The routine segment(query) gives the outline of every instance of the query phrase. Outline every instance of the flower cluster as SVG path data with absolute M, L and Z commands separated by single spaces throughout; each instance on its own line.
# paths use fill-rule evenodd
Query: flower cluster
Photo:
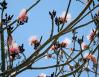
M 81 46 L 83 50 L 88 48 L 88 45 L 83 42 L 82 41 Z
M 66 39 L 60 43 L 56 42 L 58 43 L 54 43 L 54 46 L 53 44 L 51 48 L 49 49 L 51 50 L 57 50 L 59 48 L 65 48 L 69 45 L 71 41 L 68 39 Z
M 59 25 L 64 23 L 70 21 L 71 17 L 72 16 L 68 13 L 66 17 L 65 16 L 66 12 L 64 11 L 60 16 L 55 18 L 55 21 L 56 25 Z
M 36 36 L 31 36 L 28 41 L 29 41 L 30 46 L 31 45 L 34 45 L 34 49 L 38 49 L 37 48 L 40 44 L 40 43 L 37 38 Z
M 87 54 L 85 57 L 86 60 L 90 60 L 95 64 L 97 64 L 97 61 L 94 55 L 90 54 Z
M 88 36 L 87 37 L 88 40 L 93 41 L 94 39 L 95 34 L 96 36 L 96 30 L 92 30 Z
M 23 52 L 24 51 L 23 44 L 21 45 L 23 46 L 17 46 L 19 45 L 15 42 L 14 41 L 11 35 L 7 37 L 9 38 L 7 40 L 8 48 L 10 49 L 8 49 L 10 56 L 10 60 L 13 61 L 14 60 L 16 55 L 18 55 L 18 54 Z
M 21 25 L 25 23 L 23 22 L 27 22 L 28 18 L 27 14 L 27 10 L 26 9 L 22 9 L 18 17 L 18 23 Z
M 17 54 L 21 51 L 19 51 L 19 48 L 17 44 L 18 43 L 13 42 L 11 45 L 10 47 L 9 45 L 9 50 L 10 54 Z
M 9 46 L 10 59 L 11 60 L 13 61 L 16 55 L 19 54 L 20 51 L 17 44 L 14 42 L 13 42 L 11 46 Z

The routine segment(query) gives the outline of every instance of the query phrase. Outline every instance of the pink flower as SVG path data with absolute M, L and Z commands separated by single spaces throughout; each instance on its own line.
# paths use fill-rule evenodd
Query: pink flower
M 64 23 L 68 21 L 64 18 L 60 17 L 59 16 L 59 21 L 60 23 Z
M 66 19 L 65 18 L 66 11 L 65 12 L 64 10 L 60 16 L 60 21 L 64 22 L 62 23 L 70 21 L 71 20 L 71 16 L 70 13 L 68 13 Z
M 27 19 L 27 13 L 26 9 L 22 9 L 18 17 L 19 21 L 23 22 L 24 21 Z
M 93 41 L 94 37 L 96 34 L 96 30 L 92 30 L 88 36 L 87 37 L 88 40 Z
M 28 41 L 29 41 L 29 44 L 32 45 L 38 43 L 38 40 L 36 36 L 31 36 Z
M 87 46 L 83 41 L 81 44 L 81 46 L 83 50 L 88 48 L 88 44 Z
M 10 47 L 9 45 L 9 50 L 10 54 L 18 54 L 20 52 L 19 47 L 14 41 Z
M 85 58 L 86 59 L 90 60 L 95 64 L 97 64 L 97 60 L 96 60 L 95 56 L 94 56 L 91 54 L 87 54 Z
M 66 47 L 72 42 L 70 40 L 66 38 L 61 44 L 61 47 Z
M 96 63 L 97 65 L 97 61 L 95 57 L 93 55 L 91 59 L 95 65 Z
M 38 76 L 41 77 L 46 77 L 46 74 L 42 73 Z
M 19 46 L 17 45 L 18 44 L 14 42 L 12 36 L 10 34 L 7 39 L 7 43 L 9 47 L 9 50 L 10 54 L 18 54 L 20 50 L 19 51 Z
M 53 46 L 49 49 L 52 50 L 57 50 L 59 48 L 55 45 L 51 45 Z
M 88 54 L 88 56 L 87 54 L 85 58 L 89 60 L 91 60 L 92 54 Z

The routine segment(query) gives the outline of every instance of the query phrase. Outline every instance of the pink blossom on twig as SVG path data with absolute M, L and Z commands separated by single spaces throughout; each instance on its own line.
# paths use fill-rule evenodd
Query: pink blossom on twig
M 96 34 L 96 30 L 92 30 L 88 36 L 87 35 L 87 39 L 90 41 L 93 41 L 94 37 Z
M 49 49 L 52 50 L 57 50 L 59 48 L 55 45 L 51 45 L 53 46 Z
M 97 64 L 97 61 L 94 55 L 90 54 L 86 54 L 85 59 L 91 60 L 94 64 Z
M 10 54 L 18 54 L 20 52 L 19 47 L 17 44 L 18 43 L 13 42 L 11 46 L 9 46 L 9 50 Z
M 63 23 L 67 22 L 71 20 L 71 15 L 72 14 L 68 13 L 66 19 L 65 17 L 66 11 L 63 11 L 61 15 L 60 16 L 60 21 L 64 22 Z
M 38 41 L 38 40 L 36 36 L 31 36 L 28 40 L 30 45 L 32 45 L 39 42 Z
M 22 9 L 18 17 L 19 21 L 23 22 L 23 21 L 27 19 L 27 14 L 26 9 Z
M 88 48 L 88 45 L 83 42 L 82 41 L 81 46 L 83 50 Z
M 70 39 L 66 38 L 63 42 L 62 40 L 61 46 L 62 44 L 62 47 L 66 47 L 71 43 Z

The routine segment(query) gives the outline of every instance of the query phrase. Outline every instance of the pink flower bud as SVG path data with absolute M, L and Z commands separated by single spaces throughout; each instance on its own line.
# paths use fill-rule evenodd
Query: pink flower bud
M 9 50 L 10 54 L 18 54 L 20 52 L 19 49 L 18 45 L 14 42 L 13 42 L 11 46 L 10 45 Z
M 38 40 L 36 36 L 31 36 L 28 41 L 29 41 L 29 44 L 32 45 L 38 43 Z
M 68 21 L 64 18 L 60 17 L 59 17 L 59 22 L 64 23 Z
M 61 42 L 62 47 L 66 47 L 72 42 L 70 40 L 66 38 L 62 43 Z
M 52 46 L 50 49 L 51 50 L 57 50 L 59 48 L 57 46 L 53 45 Z
M 87 54 L 85 58 L 86 59 L 90 60 L 95 64 L 97 64 L 97 60 L 96 60 L 95 56 L 94 56 L 91 54 Z
M 91 59 L 95 65 L 96 63 L 97 65 L 97 61 L 95 57 L 93 56 L 92 55 Z
M 41 77 L 46 77 L 46 74 L 42 73 L 38 76 Z
M 81 44 L 81 46 L 83 50 L 88 48 L 88 44 L 87 46 L 83 41 Z
M 19 21 L 23 22 L 25 19 L 26 21 L 27 15 L 26 9 L 22 9 L 18 17 Z
M 19 53 L 19 49 L 15 48 L 9 48 L 10 54 Z
M 88 36 L 87 37 L 88 40 L 93 41 L 94 37 L 96 34 L 96 30 L 92 30 Z
M 85 58 L 89 60 L 91 60 L 92 54 L 88 54 L 88 56 L 87 54 Z
M 65 17 L 66 11 L 63 11 L 61 15 L 60 16 L 60 20 L 63 24 L 64 23 L 71 20 L 71 16 L 70 13 L 68 13 L 66 19 Z

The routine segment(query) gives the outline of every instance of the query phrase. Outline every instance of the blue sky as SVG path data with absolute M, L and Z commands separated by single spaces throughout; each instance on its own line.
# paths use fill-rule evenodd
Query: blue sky
M 49 11 L 56 10 L 58 16 L 65 10 L 67 6 L 68 0 L 41 0 L 41 2 L 35 7 L 33 9 L 29 11 L 28 16 L 29 18 L 28 23 L 25 24 L 19 27 L 13 34 L 13 36 L 15 40 L 18 44 L 24 43 L 25 47 L 25 50 L 27 50 L 23 53 L 25 53 L 27 58 L 29 56 L 33 53 L 33 49 L 28 43 L 28 38 L 33 35 L 36 35 L 39 39 L 43 34 L 43 43 L 45 39 L 46 41 L 48 37 L 49 37 L 51 28 L 51 20 L 49 15 Z M 8 8 L 6 12 L 11 15 L 14 14 L 14 16 L 13 20 L 16 19 L 19 14 L 19 13 L 23 8 L 27 8 L 26 9 L 34 3 L 35 3 L 36 0 L 7 0 L 8 4 Z M 29 70 L 25 71 L 18 75 L 17 77 L 37 77 L 41 72 L 45 73 L 49 75 L 52 73 L 53 69 L 49 69 L 45 70 L 41 70 L 35 71 L 37 70 L 31 70 L 33 71 Z M 72 0 L 72 4 L 69 12 L 71 14 L 72 20 L 75 18 L 84 7 L 85 6 L 78 3 L 80 2 L 75 2 L 75 0 Z M 53 60 L 42 60 L 41 62 L 37 62 L 34 66 L 45 66 L 53 64 Z M 83 35 L 87 33 L 87 35 L 89 31 L 90 32 L 90 29 L 95 27 L 93 25 L 93 23 L 89 28 L 89 26 L 85 28 L 82 28 L 81 31 L 79 29 L 79 34 L 82 34 Z M 90 20 L 90 17 L 86 17 L 86 19 L 85 19 L 81 22 L 77 25 L 87 22 L 87 20 Z M 62 37 L 66 37 L 70 38 L 72 36 L 69 34 L 66 35 Z M 86 77 L 84 73 L 82 76 L 82 77 Z M 47 62 L 46 64 L 44 63 Z M 88 28 L 89 30 L 87 30 Z M 91 76 L 93 77 L 93 75 Z M 83 31 L 84 30 L 86 31 Z

